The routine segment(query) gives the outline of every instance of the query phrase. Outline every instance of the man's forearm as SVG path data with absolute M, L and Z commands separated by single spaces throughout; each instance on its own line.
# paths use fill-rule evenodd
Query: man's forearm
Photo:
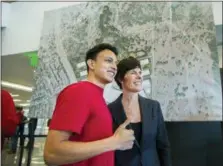
M 44 157 L 46 163 L 50 165 L 61 165 L 66 164 L 79 162 L 90 158 L 105 152 L 112 151 L 116 149 L 116 147 L 115 140 L 111 137 L 105 139 L 91 142 L 78 142 L 66 141 L 62 141 L 57 145 L 56 145 L 52 148 L 51 149 L 45 148 Z

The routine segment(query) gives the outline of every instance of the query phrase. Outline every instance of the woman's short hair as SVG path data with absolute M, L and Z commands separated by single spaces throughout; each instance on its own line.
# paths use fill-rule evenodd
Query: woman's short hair
M 130 70 L 137 68 L 137 67 L 141 69 L 141 66 L 139 61 L 135 58 L 131 56 L 130 57 L 122 59 L 117 65 L 117 73 L 115 77 L 115 80 L 118 85 L 120 88 L 121 89 L 122 89 L 121 82 L 124 78 L 125 74 Z

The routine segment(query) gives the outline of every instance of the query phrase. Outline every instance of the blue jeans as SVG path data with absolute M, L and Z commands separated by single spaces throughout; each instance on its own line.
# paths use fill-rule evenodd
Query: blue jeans
M 16 152 L 17 149 L 18 139 L 22 134 L 23 136 L 24 128 L 24 124 L 19 124 L 21 125 L 17 126 L 15 134 L 11 137 L 11 150 L 14 152 Z M 21 145 L 21 140 L 20 143 Z
M 11 137 L 11 149 L 14 153 L 15 151 L 16 153 L 18 140 L 19 134 L 19 126 L 17 126 L 15 134 Z

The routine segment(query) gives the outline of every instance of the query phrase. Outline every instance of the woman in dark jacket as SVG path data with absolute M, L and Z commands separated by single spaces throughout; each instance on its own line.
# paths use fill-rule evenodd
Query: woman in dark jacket
M 142 89 L 142 74 L 140 62 L 136 58 L 130 57 L 119 61 L 117 74 L 115 80 L 123 92 L 115 101 L 109 104 L 109 108 L 113 117 L 113 126 L 114 130 L 127 119 L 132 123 L 127 127 L 134 130 L 135 138 L 135 142 L 133 147 L 131 150 L 121 151 L 115 151 L 115 166 L 171 166 L 170 147 L 167 134 L 163 117 L 161 109 L 159 102 L 154 100 L 148 99 L 143 97 L 138 94 Z

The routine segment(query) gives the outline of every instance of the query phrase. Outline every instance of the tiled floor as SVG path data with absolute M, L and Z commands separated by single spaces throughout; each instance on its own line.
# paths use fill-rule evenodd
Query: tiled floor
M 34 149 L 32 157 L 32 161 L 30 166 L 47 166 L 44 164 L 43 157 L 43 150 L 44 146 L 45 138 L 36 138 L 35 140 Z M 8 153 L 9 149 L 9 144 L 6 143 L 2 152 L 1 161 L 2 159 L 2 166 L 18 166 L 19 156 L 19 148 L 17 149 L 17 153 L 15 154 L 10 154 Z M 28 165 L 26 164 L 27 160 L 27 149 L 24 148 L 24 151 L 22 165 L 24 166 Z M 25 142 L 25 146 L 26 144 L 28 142 Z

